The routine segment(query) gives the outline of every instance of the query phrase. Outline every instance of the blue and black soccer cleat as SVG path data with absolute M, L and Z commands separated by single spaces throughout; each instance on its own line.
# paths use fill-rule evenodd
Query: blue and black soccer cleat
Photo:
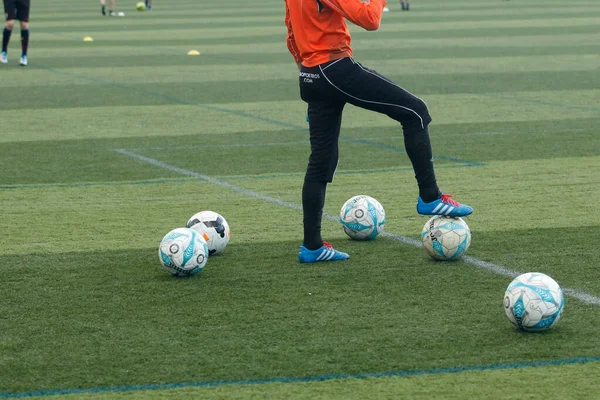
M 303 246 L 300 247 L 298 258 L 300 263 L 311 263 L 318 262 L 333 261 L 344 260 L 349 259 L 350 256 L 346 253 L 335 250 L 330 243 L 324 242 L 323 246 L 316 250 L 309 250 Z
M 442 215 L 450 217 L 460 217 L 469 215 L 473 212 L 473 208 L 467 205 L 461 204 L 451 199 L 451 195 L 445 194 L 441 196 L 441 198 L 429 203 L 425 203 L 419 196 L 417 204 L 417 212 L 422 215 Z

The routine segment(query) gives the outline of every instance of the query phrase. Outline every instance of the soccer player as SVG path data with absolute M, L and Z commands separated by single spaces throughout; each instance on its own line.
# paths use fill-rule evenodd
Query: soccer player
M 149 11 L 152 11 L 152 0 L 145 0 L 146 9 Z
M 348 259 L 350 255 L 336 250 L 321 238 L 321 223 L 327 183 L 332 182 L 338 161 L 338 145 L 343 109 L 347 103 L 366 109 L 385 114 L 402 125 L 405 149 L 412 164 L 419 190 L 417 213 L 425 215 L 466 216 L 473 212 L 470 206 L 460 204 L 441 192 L 436 181 L 428 125 L 431 121 L 427 106 L 422 100 L 375 71 L 365 67 L 354 59 L 346 19 L 369 31 L 378 30 L 386 0 L 372 0 L 365 2 L 358 0 L 285 0 L 286 5 L 287 45 L 300 71 L 299 76 L 300 96 L 308 105 L 309 130 L 311 150 L 302 190 L 304 239 L 299 254 L 299 262 L 335 261 Z
M 115 0 L 109 0 L 109 16 L 116 16 L 115 7 Z M 102 15 L 106 15 L 105 0 L 100 0 L 101 9 Z
M 6 24 L 3 32 L 2 51 L 0 54 L 0 61 L 5 65 L 8 61 L 7 51 L 9 43 L 14 25 L 14 20 L 17 19 L 20 21 L 20 27 L 22 54 L 20 60 L 20 66 L 27 66 L 28 62 L 27 51 L 28 51 L 29 33 L 29 22 L 30 0 L 4 0 L 4 7 L 6 19 Z
M 410 0 L 400 0 L 402 10 L 407 11 L 411 10 L 410 9 Z

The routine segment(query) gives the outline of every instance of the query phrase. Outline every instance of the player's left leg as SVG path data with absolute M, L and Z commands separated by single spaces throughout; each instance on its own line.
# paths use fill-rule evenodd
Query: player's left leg
M 344 96 L 346 101 L 359 107 L 385 114 L 402 124 L 405 149 L 412 164 L 419 189 L 419 197 L 416 210 L 421 214 L 442 214 L 452 216 L 463 216 L 472 213 L 472 208 L 458 203 L 443 195 L 438 187 L 434 169 L 432 151 L 428 128 L 431 118 L 426 104 L 420 99 L 383 76 L 374 71 L 364 67 L 359 63 L 351 59 L 347 59 L 331 65 L 328 69 L 320 71 L 334 91 Z
M 14 21 L 16 18 L 16 0 L 4 0 L 4 7 L 6 19 L 6 23 L 3 32 L 2 46 L 2 50 L 0 54 L 0 63 L 6 64 L 8 61 L 7 53 L 13 27 L 14 27 Z
M 29 23 L 27 22 L 21 21 L 21 43 L 22 53 L 20 61 L 20 65 L 23 66 L 27 66 L 28 64 L 28 55 L 27 57 L 29 38 Z
M 17 0 L 17 18 L 20 22 L 21 38 L 21 44 L 22 52 L 20 60 L 20 66 L 28 66 L 28 55 L 27 57 L 29 38 L 29 24 L 30 4 L 30 0 Z

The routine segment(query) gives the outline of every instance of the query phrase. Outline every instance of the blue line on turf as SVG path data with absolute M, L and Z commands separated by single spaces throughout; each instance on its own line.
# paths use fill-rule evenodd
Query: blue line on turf
M 418 370 L 390 371 L 384 372 L 348 374 L 344 373 L 308 376 L 302 377 L 277 377 L 258 379 L 232 380 L 203 381 L 155 384 L 127 385 L 77 389 L 52 389 L 23 392 L 0 392 L 0 399 L 28 398 L 37 396 L 41 397 L 76 394 L 93 394 L 113 392 L 127 392 L 157 390 L 165 390 L 192 387 L 207 387 L 268 384 L 273 383 L 300 383 L 347 379 L 360 379 L 394 377 L 401 377 L 433 375 L 480 371 L 519 369 L 525 368 L 593 363 L 600 362 L 600 356 L 592 356 L 542 361 L 522 362 L 484 365 L 464 366 Z

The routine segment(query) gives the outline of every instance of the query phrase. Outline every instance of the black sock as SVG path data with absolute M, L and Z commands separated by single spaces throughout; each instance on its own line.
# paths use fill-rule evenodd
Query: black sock
M 7 47 L 9 43 L 12 31 L 7 29 L 5 26 L 3 33 L 2 50 L 2 52 L 7 52 Z
M 327 182 L 309 181 L 305 180 L 302 191 L 303 220 L 304 232 L 304 241 L 303 245 L 310 250 L 316 250 L 323 246 L 323 241 L 321 235 L 321 223 L 325 198 Z
M 411 161 L 415 174 L 419 189 L 419 194 L 424 202 L 430 202 L 439 198 L 441 193 L 437 185 L 433 163 L 433 158 L 431 145 L 427 126 L 423 129 L 420 126 L 416 127 L 404 127 L 404 139 L 406 151 Z
M 22 56 L 27 56 L 28 45 L 29 39 L 29 29 L 25 29 L 27 30 L 21 30 L 21 42 L 22 52 Z

